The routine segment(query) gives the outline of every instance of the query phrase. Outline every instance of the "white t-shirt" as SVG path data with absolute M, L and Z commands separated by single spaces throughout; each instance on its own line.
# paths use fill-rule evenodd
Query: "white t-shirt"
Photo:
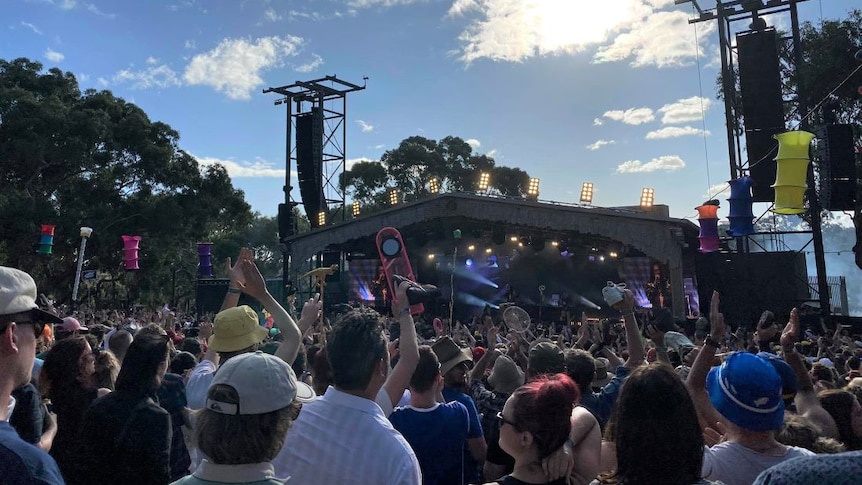
M 702 475 L 705 479 L 722 481 L 725 485 L 749 485 L 754 482 L 758 475 L 763 471 L 779 463 L 798 457 L 815 455 L 807 449 L 793 446 L 788 446 L 785 452 L 779 456 L 760 453 L 733 442 L 724 442 L 709 448 L 704 447 L 704 457 L 702 471 Z

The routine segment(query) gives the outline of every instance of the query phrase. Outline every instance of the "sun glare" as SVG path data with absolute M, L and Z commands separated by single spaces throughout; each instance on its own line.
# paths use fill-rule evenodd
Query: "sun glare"
M 581 51 L 588 45 L 604 42 L 612 31 L 629 24 L 639 15 L 647 15 L 652 9 L 645 6 L 642 0 L 527 0 L 527 4 L 535 19 L 537 42 L 540 53 L 571 52 Z

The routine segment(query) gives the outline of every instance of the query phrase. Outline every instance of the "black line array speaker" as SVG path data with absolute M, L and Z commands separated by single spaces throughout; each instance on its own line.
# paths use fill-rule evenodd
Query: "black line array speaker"
M 323 115 L 320 108 L 313 108 L 310 112 L 296 115 L 296 154 L 298 178 L 301 197 L 308 218 L 313 228 L 318 226 L 318 213 L 326 210 L 326 203 L 323 191 Z
M 819 177 L 819 195 L 822 206 L 826 209 L 835 211 L 854 210 L 857 196 L 857 182 L 858 178 L 852 126 L 847 124 L 826 125 L 822 133 L 819 145 L 820 151 L 820 161 L 818 165 Z
M 347 303 L 348 299 L 348 276 L 346 273 L 346 265 L 342 264 L 341 251 L 323 251 L 321 259 L 323 267 L 338 265 L 339 269 L 334 274 L 325 276 L 324 299 L 324 305 L 328 309 L 337 304 Z
M 736 253 L 730 254 L 715 253 L 698 253 L 695 258 L 700 308 L 704 314 L 708 311 L 713 290 L 717 290 L 721 296 L 721 310 L 728 325 L 736 328 L 741 325 L 745 328 L 754 328 L 763 310 L 773 311 L 777 315 L 786 319 L 791 309 L 810 297 L 807 281 L 807 267 L 804 254 L 795 252 Z
M 754 202 L 774 202 L 774 192 L 771 186 L 775 181 L 776 167 L 777 141 L 773 139 L 774 135 L 785 131 L 784 112 L 781 84 L 778 48 L 779 37 L 773 27 L 764 30 L 748 31 L 737 34 L 739 80 L 749 172 L 754 182 L 752 189 Z
M 220 310 L 229 286 L 229 279 L 199 279 L 196 285 L 196 313 L 201 316 L 207 313 L 211 313 L 216 314 Z M 260 303 L 256 300 L 244 294 L 241 294 L 238 305 L 248 305 L 260 312 L 261 307 Z

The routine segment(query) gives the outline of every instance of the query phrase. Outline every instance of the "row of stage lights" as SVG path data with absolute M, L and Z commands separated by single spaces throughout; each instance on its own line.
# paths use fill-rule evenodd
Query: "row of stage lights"
M 583 182 L 579 199 L 580 203 L 588 205 L 593 203 L 594 185 L 592 182 Z M 643 208 L 651 208 L 654 204 L 655 189 L 651 188 L 643 188 L 641 194 L 639 206 Z M 540 178 L 530 178 L 527 190 L 527 198 L 533 200 L 537 200 L 539 195 Z M 478 192 L 483 193 L 488 191 L 490 186 L 490 174 L 486 172 L 481 172 L 478 181 Z M 390 206 L 394 206 L 399 204 L 401 200 L 401 193 L 395 188 L 390 188 L 387 193 L 388 201 Z M 441 189 L 440 179 L 432 178 L 429 182 L 429 193 L 433 195 L 439 194 Z M 355 219 L 361 215 L 361 207 L 359 201 L 355 201 L 351 205 L 352 215 Z M 326 212 L 322 211 L 318 215 L 318 225 L 323 227 L 326 223 Z

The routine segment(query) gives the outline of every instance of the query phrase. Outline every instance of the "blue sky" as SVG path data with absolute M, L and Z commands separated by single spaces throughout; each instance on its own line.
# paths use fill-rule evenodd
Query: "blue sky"
M 281 199 L 284 173 L 284 110 L 272 105 L 277 96 L 260 94 L 262 89 L 333 74 L 357 84 L 367 75 L 369 88 L 348 97 L 348 159 L 375 159 L 410 135 L 438 139 L 451 134 L 469 140 L 477 152 L 492 154 L 499 165 L 520 167 L 541 180 L 541 199 L 576 203 L 582 182 L 595 183 L 595 206 L 637 205 L 642 187 L 654 187 L 656 203 L 669 205 L 675 217 L 695 217 L 693 209 L 729 177 L 722 105 L 715 98 L 718 52 L 715 22 L 690 25 L 691 5 L 674 5 L 672 0 L 258 0 L 226 1 L 178 0 L 131 2 L 72 0 L 5 0 L 0 33 L 0 58 L 26 57 L 76 73 L 82 88 L 108 89 L 142 107 L 152 119 L 166 122 L 181 133 L 181 147 L 205 163 L 222 162 L 255 211 L 273 216 Z M 801 20 L 842 17 L 852 2 L 812 0 L 799 5 Z M 790 17 L 769 20 L 787 29 Z M 714 7 L 713 0 L 699 0 L 703 7 Z

